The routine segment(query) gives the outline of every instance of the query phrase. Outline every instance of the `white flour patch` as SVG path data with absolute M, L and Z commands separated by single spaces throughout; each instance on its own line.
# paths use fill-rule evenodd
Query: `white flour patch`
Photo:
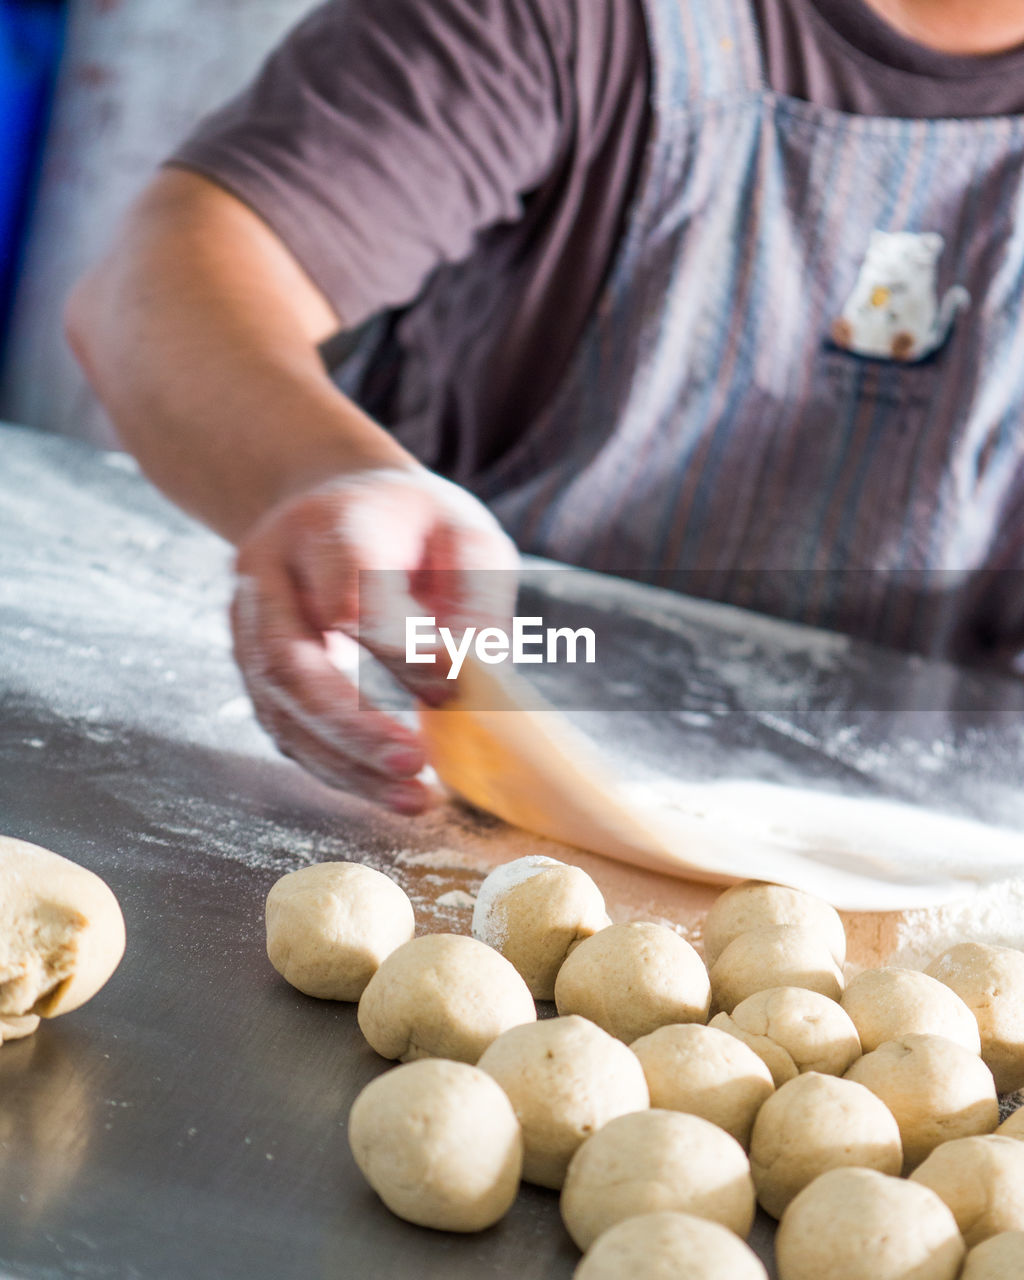
M 473 937 L 500 950 L 507 939 L 507 921 L 504 910 L 504 898 L 515 888 L 548 868 L 559 865 L 558 860 L 542 855 L 529 855 L 504 864 L 488 874 L 480 887 L 475 903 L 472 924 Z

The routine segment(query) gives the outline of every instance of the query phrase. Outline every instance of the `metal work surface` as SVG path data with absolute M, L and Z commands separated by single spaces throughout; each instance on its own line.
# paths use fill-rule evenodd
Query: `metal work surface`
M 224 612 L 229 590 L 229 550 L 162 502 L 124 457 L 11 428 L 0 428 L 0 831 L 50 847 L 101 873 L 121 900 L 130 939 L 124 962 L 107 987 L 86 1007 L 0 1049 L 0 1271 L 15 1277 L 141 1277 L 145 1280 L 291 1280 L 570 1276 L 578 1256 L 559 1224 L 555 1195 L 526 1186 L 508 1219 L 476 1238 L 431 1233 L 393 1219 L 364 1185 L 348 1153 L 345 1116 L 358 1089 L 386 1067 L 358 1033 L 354 1007 L 308 1000 L 286 986 L 265 961 L 262 914 L 265 893 L 281 872 L 318 859 L 358 857 L 397 871 L 429 928 L 467 929 L 466 906 L 436 906 L 437 896 L 480 879 L 464 860 L 431 859 L 440 845 L 484 848 L 505 837 L 492 822 L 449 805 L 423 820 L 399 820 L 330 792 L 278 756 L 253 721 L 231 662 Z M 694 775 L 727 769 L 919 801 L 1024 827 L 1024 806 L 1016 786 L 1024 751 L 1017 684 L 972 677 L 718 608 L 582 575 L 565 574 L 564 592 L 584 591 L 623 648 L 621 679 L 609 681 L 604 711 L 584 688 L 580 720 L 607 737 L 614 723 L 623 771 L 641 777 L 670 761 Z M 668 713 L 654 724 L 652 693 Z

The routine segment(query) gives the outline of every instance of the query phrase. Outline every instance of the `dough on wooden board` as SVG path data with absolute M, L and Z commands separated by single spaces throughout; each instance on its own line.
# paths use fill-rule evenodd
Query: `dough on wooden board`
M 413 938 L 415 923 L 411 902 L 399 885 L 379 871 L 356 862 L 325 862 L 290 872 L 273 884 L 266 901 L 267 954 L 273 966 L 290 984 L 309 996 L 344 1001 L 357 1001 L 380 964 L 394 949 Z
M 706 1022 L 711 992 L 707 971 L 695 949 L 671 929 L 653 922 L 631 922 L 609 926 L 579 944 L 560 967 L 555 985 L 555 1003 L 560 1014 L 578 1013 L 628 1044 L 668 1023 Z
M 585 1251 L 609 1226 L 639 1214 L 664 1210 L 680 1211 L 718 1222 L 745 1239 L 753 1221 L 755 1202 L 748 1158 L 737 1141 L 722 1130 L 697 1116 L 652 1109 L 623 1116 L 609 1122 L 578 1149 L 569 1166 L 560 1201 L 563 1220 L 576 1245 Z
M 125 925 L 118 901 L 102 879 L 85 868 L 50 851 L 21 840 L 0 836 L 0 1017 L 55 1017 L 80 1007 L 104 985 L 119 964 L 125 948 Z
M 769 867 L 772 879 L 816 893 L 842 909 L 857 911 L 908 909 L 949 901 L 975 889 L 979 861 L 990 867 L 990 877 L 1019 874 L 1024 859 L 1019 834 L 903 804 L 744 780 L 673 785 L 672 800 L 653 804 L 647 787 L 641 784 L 642 796 L 618 782 L 616 773 L 591 741 L 541 698 L 508 664 L 488 667 L 470 655 L 461 668 L 454 699 L 437 708 L 420 706 L 420 720 L 429 760 L 444 783 L 470 803 L 520 827 L 558 841 L 653 870 L 718 883 L 764 877 Z
M 647 1109 L 650 1097 L 641 1062 L 623 1043 L 583 1017 L 569 1016 L 543 1020 L 511 1028 L 498 1037 L 481 1056 L 478 1066 L 492 1076 L 507 1094 L 523 1128 L 525 1149 L 523 1179 L 555 1190 L 562 1187 L 570 1160 L 582 1142 L 616 1116 Z
M 580 868 L 540 855 L 523 857 L 498 867 L 485 878 L 477 896 L 472 923 L 473 936 L 503 954 L 523 977 L 536 1000 L 553 1000 L 556 975 L 569 952 L 581 941 L 611 924 L 602 894 L 590 876 Z
M 366 1086 L 357 1097 L 349 1114 L 348 1137 L 355 1161 L 371 1186 L 394 1214 L 417 1225 L 458 1232 L 482 1231 L 508 1212 L 517 1194 L 522 1165 L 523 1145 L 520 1126 L 507 1096 L 489 1075 L 471 1065 L 445 1060 L 427 1060 L 408 1064 L 389 1071 Z
M 577 1267 L 573 1280 L 709 1280 L 768 1280 L 766 1269 L 750 1248 L 732 1232 L 717 1223 L 686 1214 L 668 1211 L 644 1214 L 622 1221 L 601 1234 Z
M 363 991 L 357 1013 L 359 1025 L 371 1047 L 384 1057 L 406 1061 L 429 1057 L 449 1058 L 475 1064 L 492 1041 L 511 1027 L 536 1020 L 536 1008 L 526 984 L 508 960 L 486 945 L 463 935 L 443 933 L 420 936 L 400 946 L 384 960 Z
M 966 1248 L 951 1211 L 930 1188 L 866 1168 L 840 1168 L 823 1174 L 798 1194 L 782 1217 L 775 1243 L 779 1280 L 956 1280 Z

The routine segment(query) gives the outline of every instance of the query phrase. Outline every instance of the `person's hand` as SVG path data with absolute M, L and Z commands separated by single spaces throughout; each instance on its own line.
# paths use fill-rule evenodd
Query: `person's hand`
M 361 699 L 353 677 L 359 644 L 375 656 L 417 697 L 437 705 L 454 691 L 442 662 L 412 666 L 405 663 L 405 616 L 435 616 L 438 626 L 505 625 L 513 609 L 518 558 L 515 547 L 486 509 L 467 492 L 420 467 L 367 470 L 339 478 L 277 505 L 241 541 L 236 565 L 238 581 L 231 612 L 235 654 L 259 720 L 284 753 L 325 782 L 409 814 L 419 812 L 429 804 L 429 789 L 416 777 L 426 762 L 417 734 Z

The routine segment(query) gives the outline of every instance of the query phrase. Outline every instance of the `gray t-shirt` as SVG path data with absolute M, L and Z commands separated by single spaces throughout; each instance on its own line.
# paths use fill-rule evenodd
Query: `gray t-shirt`
M 500 459 L 552 395 L 599 296 L 626 225 L 649 134 L 649 55 L 642 0 L 330 0 L 291 32 L 247 91 L 205 121 L 170 159 L 218 182 L 252 207 L 280 235 L 350 328 L 377 314 L 383 318 L 362 399 L 370 412 L 396 429 L 425 463 L 463 481 Z M 849 113 L 920 117 L 1002 115 L 1024 113 L 1024 49 L 990 58 L 953 58 L 902 38 L 860 0 L 753 0 L 771 89 Z

